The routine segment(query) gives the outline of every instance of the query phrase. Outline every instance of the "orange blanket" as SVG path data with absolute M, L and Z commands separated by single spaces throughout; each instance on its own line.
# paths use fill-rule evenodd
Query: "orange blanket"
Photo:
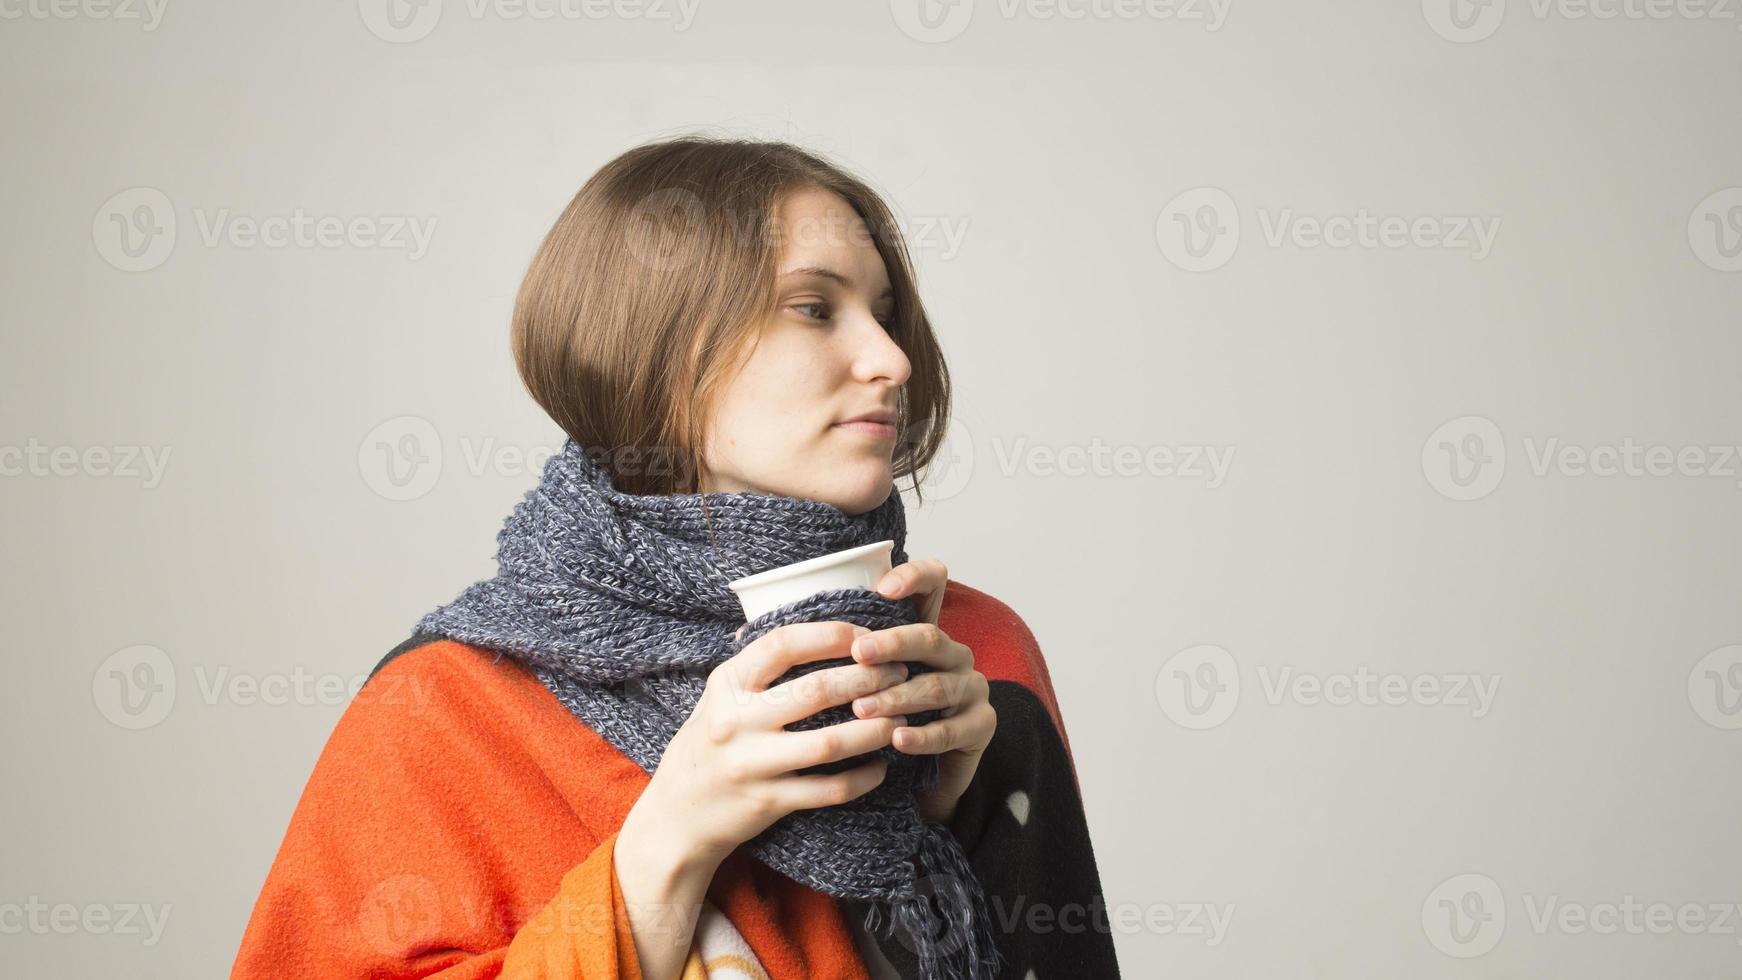
M 633 942 L 612 861 L 617 829 L 650 777 L 571 714 L 523 667 L 475 647 L 439 640 L 402 646 L 377 671 L 342 716 L 316 762 L 251 916 L 231 976 L 238 978 L 640 978 Z M 773 980 L 865 980 L 867 971 L 846 927 L 844 903 L 791 881 L 736 851 L 721 865 L 707 894 Z M 1075 774 L 1050 680 L 1032 635 L 1009 608 L 991 596 L 951 581 L 939 623 L 953 638 L 975 650 L 977 668 L 1000 688 L 1042 705 L 1064 751 L 1056 760 L 1071 776 L 1059 782 L 1088 852 Z M 991 825 L 992 805 L 975 797 L 953 823 L 972 855 Z M 1002 743 L 1014 749 L 1021 743 L 1004 735 L 1005 708 L 997 697 L 1001 730 L 981 767 L 985 773 Z M 978 776 L 970 794 L 1003 799 Z

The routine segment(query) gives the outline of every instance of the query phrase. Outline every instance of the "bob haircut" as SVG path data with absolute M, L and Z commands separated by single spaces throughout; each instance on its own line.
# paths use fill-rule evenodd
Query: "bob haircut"
M 761 327 L 775 312 L 779 234 L 774 211 L 787 193 L 812 186 L 836 193 L 859 215 L 864 227 L 840 230 L 868 238 L 883 259 L 893 293 L 891 335 L 911 362 L 911 376 L 900 391 L 894 478 L 912 477 L 914 489 L 943 442 L 950 409 L 950 381 L 942 353 L 918 296 L 906 244 L 888 206 L 867 184 L 840 167 L 789 143 L 686 136 L 634 147 L 603 166 L 574 196 L 543 240 L 518 291 L 512 323 L 512 346 L 519 373 L 528 391 L 570 438 L 603 465 L 619 491 L 638 494 L 698 493 L 701 486 L 708 406 L 752 352 Z

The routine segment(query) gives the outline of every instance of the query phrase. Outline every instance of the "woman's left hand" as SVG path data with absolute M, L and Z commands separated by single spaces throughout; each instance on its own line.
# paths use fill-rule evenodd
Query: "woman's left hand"
M 877 592 L 892 600 L 915 595 L 922 621 L 865 634 L 856 640 L 851 649 L 856 662 L 923 661 L 931 670 L 852 702 L 853 713 L 860 718 L 900 715 L 941 708 L 941 717 L 923 726 L 896 728 L 892 745 L 906 754 L 939 754 L 939 786 L 916 794 L 922 818 L 944 824 L 953 818 L 957 803 L 971 782 L 996 729 L 997 714 L 988 701 L 988 680 L 975 669 L 972 650 L 953 640 L 937 626 L 948 575 L 943 563 L 931 559 L 907 562 L 891 570 L 878 584 Z

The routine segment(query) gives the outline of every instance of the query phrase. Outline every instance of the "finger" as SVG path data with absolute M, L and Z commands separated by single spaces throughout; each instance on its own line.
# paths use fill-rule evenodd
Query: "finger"
M 995 727 L 995 714 L 989 716 L 978 704 L 972 709 L 917 727 L 898 727 L 891 735 L 891 745 L 905 754 L 936 754 L 960 748 L 983 749 L 988 744 Z
M 973 664 L 972 652 L 965 646 L 954 641 L 934 623 L 922 622 L 869 632 L 852 641 L 851 656 L 860 663 L 873 663 L 901 660 L 923 662 L 937 670 L 952 670 Z
M 870 791 L 883 781 L 887 772 L 887 762 L 879 758 L 840 773 L 784 776 L 772 783 L 776 806 L 783 813 L 846 803 Z
M 948 579 L 947 569 L 942 562 L 936 559 L 919 559 L 897 566 L 880 579 L 876 590 L 887 598 L 896 599 L 911 595 L 942 590 Z
M 840 621 L 822 621 L 791 624 L 778 627 L 758 638 L 719 666 L 727 669 L 727 676 L 745 690 L 762 691 L 796 664 L 820 660 L 845 658 L 853 637 L 871 632 L 865 627 Z
M 746 721 L 754 728 L 771 730 L 813 715 L 833 705 L 845 704 L 860 696 L 883 690 L 904 681 L 908 675 L 906 664 L 890 663 L 876 665 L 852 664 L 822 669 L 774 686 L 753 696 Z
M 986 698 L 986 680 L 978 671 L 936 671 L 923 674 L 892 686 L 859 696 L 852 701 L 852 710 L 857 717 L 868 718 L 883 715 L 912 714 L 927 710 L 938 709 L 948 716 L 973 703 Z
M 906 723 L 904 716 L 891 718 L 857 719 L 817 729 L 794 732 L 779 732 L 768 736 L 768 749 L 759 755 L 759 767 L 769 775 L 788 773 L 874 751 L 891 744 L 891 733 Z

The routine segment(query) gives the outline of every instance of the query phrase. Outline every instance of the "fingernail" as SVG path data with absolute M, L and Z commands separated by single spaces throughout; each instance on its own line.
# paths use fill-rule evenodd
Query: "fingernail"
M 855 637 L 866 635 L 872 631 L 869 628 L 861 625 L 854 625 L 853 629 L 853 633 Z
M 862 697 L 857 699 L 853 703 L 853 710 L 861 717 L 868 717 L 875 711 L 877 704 L 875 697 Z

